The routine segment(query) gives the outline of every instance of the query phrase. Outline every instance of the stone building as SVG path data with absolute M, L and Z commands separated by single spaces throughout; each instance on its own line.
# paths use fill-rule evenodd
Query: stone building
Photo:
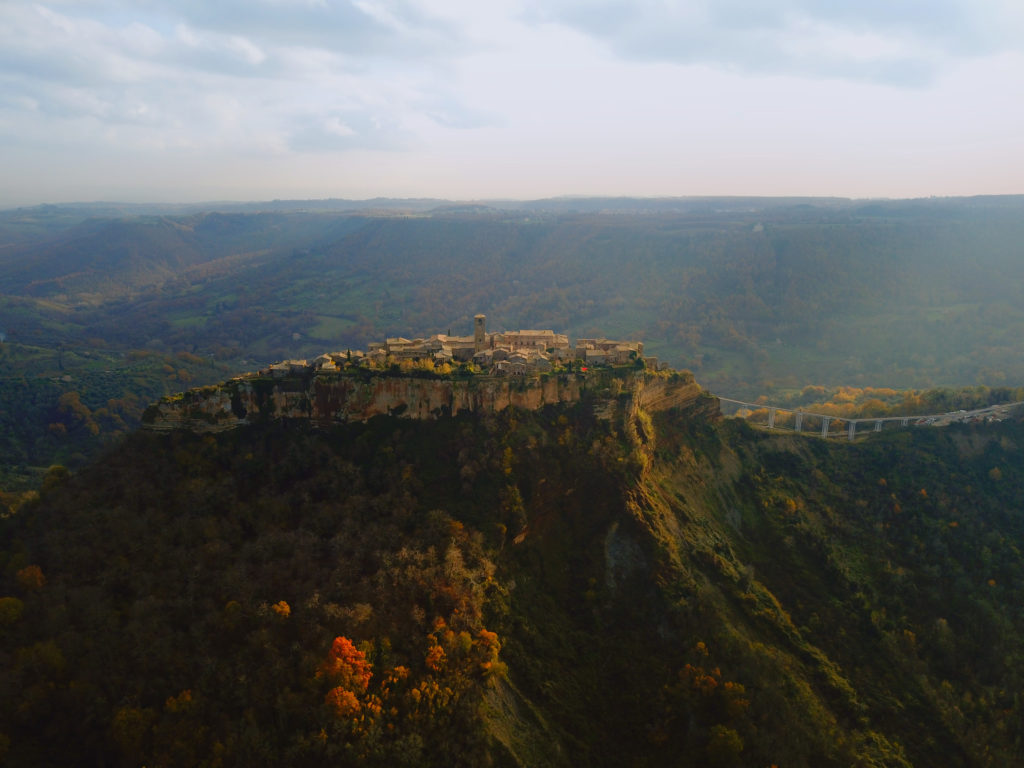
M 389 360 L 433 360 L 435 364 L 472 362 L 481 369 L 496 375 L 527 375 L 551 370 L 555 362 L 577 359 L 589 365 L 626 364 L 643 354 L 642 342 L 609 340 L 605 338 L 579 339 L 574 350 L 566 334 L 559 334 L 551 330 L 526 330 L 487 332 L 486 315 L 478 314 L 473 317 L 473 336 L 454 336 L 446 334 L 435 334 L 426 338 L 389 337 L 383 342 L 370 342 L 366 356 L 358 352 L 357 364 L 384 364 Z M 345 366 L 335 355 L 330 355 L 337 367 Z M 329 370 L 329 365 L 326 361 L 318 367 Z

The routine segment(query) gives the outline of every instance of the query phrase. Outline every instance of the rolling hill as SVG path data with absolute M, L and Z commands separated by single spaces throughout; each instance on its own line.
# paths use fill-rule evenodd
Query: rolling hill
M 441 201 L 308 201 L 213 206 L 209 209 L 106 206 L 52 207 L 0 213 L 0 379 L 31 391 L 30 402 L 41 401 L 37 391 L 57 392 L 47 409 L 18 427 L 18 475 L 84 451 L 81 445 L 59 446 L 48 429 L 58 396 L 75 391 L 91 409 L 108 407 L 91 381 L 115 373 L 125 385 L 120 394 L 143 399 L 280 360 L 352 348 L 389 336 L 466 331 L 475 313 L 486 312 L 492 328 L 541 327 L 575 335 L 643 339 L 647 353 L 694 372 L 710 390 L 732 397 L 789 396 L 809 385 L 903 388 L 1019 386 L 1024 379 L 1024 312 L 1018 300 L 1024 286 L 1024 202 L 1019 196 L 900 201 L 866 201 L 809 198 L 593 199 L 448 204 Z

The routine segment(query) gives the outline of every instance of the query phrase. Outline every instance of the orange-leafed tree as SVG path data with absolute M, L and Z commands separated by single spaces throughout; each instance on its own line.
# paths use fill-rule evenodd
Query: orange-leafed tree
M 326 659 L 318 668 L 317 677 L 327 680 L 333 687 L 326 693 L 324 701 L 333 716 L 339 720 L 350 722 L 356 733 L 364 733 L 368 724 L 378 716 L 381 710 L 378 697 L 368 694 L 367 690 L 372 676 L 372 666 L 365 656 L 347 637 L 337 636 L 334 641 Z
M 355 693 L 341 686 L 336 686 L 327 693 L 325 700 L 328 706 L 335 715 L 340 718 L 350 718 L 358 714 L 362 708 L 361 704 Z
M 347 637 L 337 636 L 333 643 L 327 659 L 320 667 L 316 676 L 325 678 L 337 686 L 355 692 L 366 693 L 372 674 L 372 665 L 367 661 L 365 656 Z

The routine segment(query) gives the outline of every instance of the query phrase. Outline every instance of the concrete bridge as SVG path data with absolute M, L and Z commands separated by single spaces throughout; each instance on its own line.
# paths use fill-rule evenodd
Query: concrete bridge
M 841 437 L 844 433 L 851 442 L 858 436 L 858 428 L 862 425 L 869 429 L 861 431 L 881 432 L 884 428 L 918 426 L 946 426 L 953 423 L 969 423 L 999 421 L 1006 419 L 1024 403 L 1019 402 L 994 405 L 976 409 L 925 415 L 903 416 L 891 416 L 872 418 L 849 418 L 812 412 L 797 408 L 775 406 L 764 403 L 753 403 L 721 397 L 723 416 L 736 415 L 742 409 L 767 410 L 767 428 L 815 434 L 819 434 L 820 423 L 820 437 Z

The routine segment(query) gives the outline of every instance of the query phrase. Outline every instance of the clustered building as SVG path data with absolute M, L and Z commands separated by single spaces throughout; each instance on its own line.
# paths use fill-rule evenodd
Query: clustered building
M 431 361 L 437 366 L 470 362 L 492 375 L 525 375 L 550 371 L 554 365 L 577 360 L 588 366 L 628 363 L 643 354 L 643 342 L 610 340 L 603 338 L 578 339 L 575 348 L 571 346 L 567 335 L 548 330 L 528 330 L 487 332 L 485 315 L 479 314 L 474 317 L 474 333 L 469 336 L 454 336 L 446 334 L 436 334 L 426 338 L 407 339 L 402 337 L 388 338 L 384 341 L 370 343 L 366 352 L 353 351 L 323 355 L 312 364 L 319 370 L 335 370 L 352 364 L 382 367 L 391 362 L 412 361 Z M 270 374 L 289 375 L 294 367 L 308 365 L 303 361 L 291 361 L 271 366 Z

